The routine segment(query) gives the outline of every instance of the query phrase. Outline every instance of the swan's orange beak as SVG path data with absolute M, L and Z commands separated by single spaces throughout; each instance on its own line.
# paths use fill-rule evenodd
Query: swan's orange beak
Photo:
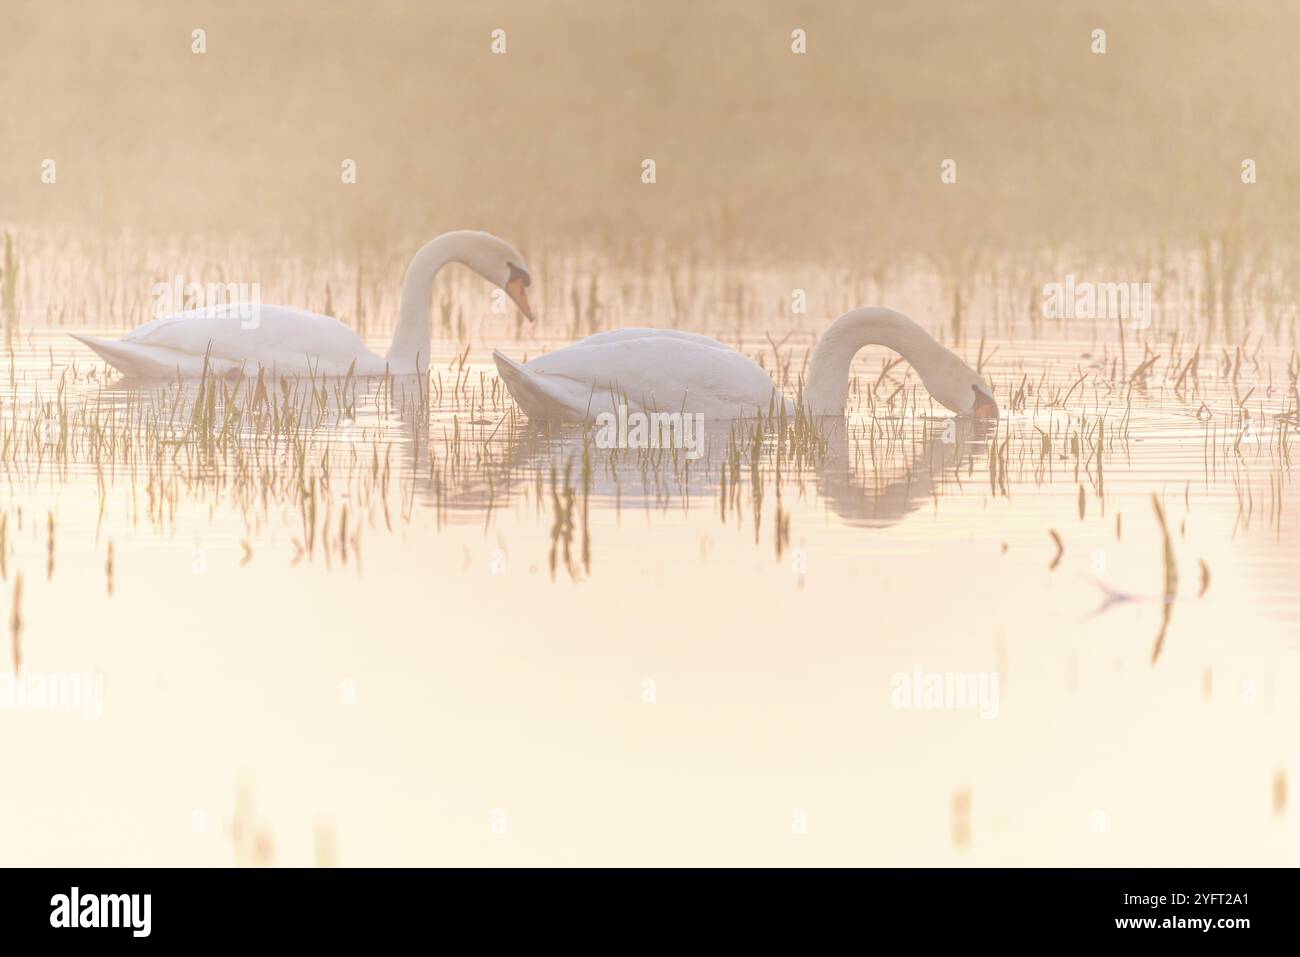
M 521 276 L 515 276 L 507 282 L 505 288 L 506 292 L 522 313 L 531 323 L 537 321 L 528 302 L 525 287 L 525 279 Z
M 975 396 L 975 401 L 972 413 L 976 418 L 995 419 L 999 417 L 999 409 L 992 396 L 978 387 L 972 386 Z

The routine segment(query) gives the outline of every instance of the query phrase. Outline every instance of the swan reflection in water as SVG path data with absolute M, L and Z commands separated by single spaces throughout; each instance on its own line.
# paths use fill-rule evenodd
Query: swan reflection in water
M 959 416 L 940 419 L 916 419 L 916 430 L 908 429 L 904 437 L 886 439 L 886 455 L 873 464 L 869 434 L 848 435 L 853 427 L 848 421 L 833 426 L 828 440 L 832 453 L 817 473 L 818 492 L 833 513 L 850 525 L 882 527 L 897 524 L 929 503 L 936 503 L 945 488 L 968 480 L 975 464 L 987 455 L 987 447 L 997 427 L 994 421 Z M 873 427 L 869 420 L 858 432 L 865 433 Z M 903 445 L 890 453 L 887 442 Z M 883 441 L 877 437 L 877 448 Z
M 526 485 L 548 490 L 555 481 L 585 489 L 592 502 L 621 508 L 717 510 L 720 495 L 750 494 L 756 477 L 767 492 L 773 482 L 781 483 L 782 495 L 802 496 L 810 479 L 820 500 L 835 515 L 850 526 L 879 527 L 894 525 L 940 497 L 945 487 L 959 484 L 985 454 L 996 422 L 961 416 L 937 419 L 875 420 L 874 427 L 887 433 L 871 439 L 872 420 L 829 418 L 817 424 L 817 439 L 799 455 L 788 443 L 780 444 L 770 428 L 763 434 L 761 452 L 755 457 L 757 425 L 752 422 L 707 422 L 701 457 L 692 460 L 683 449 L 603 449 L 594 442 L 594 428 L 526 423 L 509 434 L 504 455 L 491 467 L 450 489 L 440 504 L 453 512 L 479 512 L 490 502 L 497 507 L 509 503 L 511 494 Z

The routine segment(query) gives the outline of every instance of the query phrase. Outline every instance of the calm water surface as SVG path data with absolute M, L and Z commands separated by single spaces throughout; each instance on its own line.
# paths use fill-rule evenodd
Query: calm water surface
M 492 346 L 522 357 L 573 341 L 563 313 L 527 340 L 490 313 L 461 335 L 439 334 L 430 381 L 293 385 L 142 388 L 116 382 L 45 313 L 29 309 L 4 356 L 0 410 L 5 674 L 93 676 L 94 708 L 0 710 L 9 785 L 0 790 L 0 858 L 9 864 L 458 863 L 1297 864 L 1295 816 L 1283 814 L 1300 749 L 1300 499 L 1295 482 L 1295 357 L 1284 336 L 1249 337 L 1247 357 L 1177 327 L 1120 345 L 1113 324 L 995 324 L 981 342 L 972 317 L 957 347 L 991 376 L 1005 417 L 988 430 L 952 420 L 879 348 L 859 355 L 850 416 L 811 433 L 710 428 L 705 456 L 596 449 L 580 429 L 528 426 L 495 380 Z M 826 316 L 681 322 L 737 344 L 794 383 Z M 929 698 L 930 678 L 968 677 L 983 696 Z M 121 332 L 91 315 L 76 328 Z M 1200 341 L 1200 364 L 1178 381 Z M 365 329 L 383 352 L 386 329 Z M 946 318 L 928 327 L 954 338 Z

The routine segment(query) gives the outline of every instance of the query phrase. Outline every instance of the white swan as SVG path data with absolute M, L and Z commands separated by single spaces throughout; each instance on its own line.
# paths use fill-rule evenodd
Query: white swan
M 399 321 L 386 357 L 370 352 L 356 333 L 337 319 L 283 306 L 230 304 L 161 317 L 138 327 L 118 341 L 84 335 L 72 334 L 126 376 L 197 379 L 206 369 L 218 375 L 265 372 L 286 376 L 422 374 L 428 365 L 431 332 L 428 312 L 434 275 L 446 264 L 458 261 L 505 291 L 530 321 L 534 319 L 525 291 L 531 280 L 522 256 L 506 242 L 486 232 L 464 230 L 445 233 L 428 242 L 413 256 L 405 275 L 400 298 Z
M 496 350 L 493 355 L 500 374 L 512 396 L 531 418 L 586 422 L 626 401 L 629 411 L 690 412 L 721 419 L 772 413 L 780 400 L 793 415 L 795 407 L 760 366 L 737 351 L 705 336 L 669 330 L 638 328 L 597 334 L 521 365 Z M 834 321 L 815 348 L 803 396 L 804 410 L 813 415 L 843 415 L 846 408 L 851 360 L 866 345 L 885 345 L 907 360 L 935 400 L 956 413 L 996 418 L 998 410 L 989 385 L 979 374 L 907 316 L 885 308 L 858 308 Z

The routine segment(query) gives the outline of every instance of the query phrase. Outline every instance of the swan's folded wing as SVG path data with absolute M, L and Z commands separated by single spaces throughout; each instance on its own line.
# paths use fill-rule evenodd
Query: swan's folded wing
M 594 336 L 565 349 L 543 355 L 528 363 L 525 369 L 557 388 L 563 381 L 566 394 L 592 396 L 604 406 L 616 399 L 626 399 L 629 405 L 647 410 L 699 412 L 713 418 L 767 411 L 777 389 L 769 376 L 754 361 L 714 340 L 688 334 L 609 337 Z M 592 407 L 593 414 L 607 409 Z

